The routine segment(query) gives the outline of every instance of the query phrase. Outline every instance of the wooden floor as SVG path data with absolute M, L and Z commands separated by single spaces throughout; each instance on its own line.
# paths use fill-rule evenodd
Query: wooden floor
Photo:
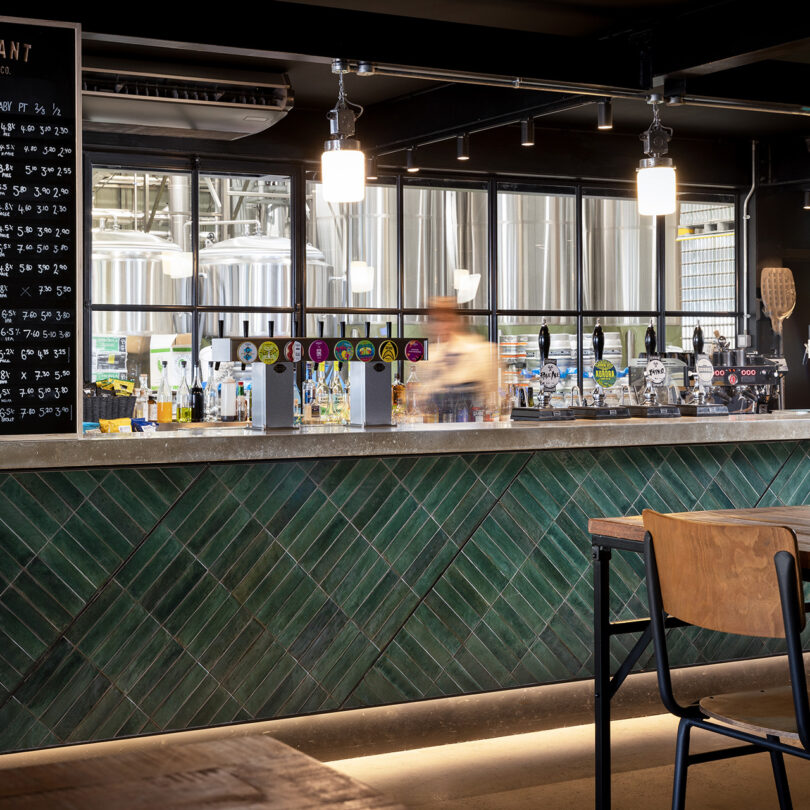
M 0 771 L 0 809 L 5 810 L 164 810 L 205 808 L 211 810 L 309 810 L 315 808 L 330 808 L 348 810 L 401 810 L 402 806 L 368 787 L 265 735 L 179 744 L 166 734 L 160 744 L 122 743 L 119 752 L 38 765 L 33 764 Z

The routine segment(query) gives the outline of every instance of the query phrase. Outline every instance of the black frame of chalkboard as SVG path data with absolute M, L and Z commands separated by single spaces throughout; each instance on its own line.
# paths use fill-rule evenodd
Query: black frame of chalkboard
M 72 33 L 73 65 L 73 137 L 71 142 L 73 147 L 73 199 L 75 208 L 73 220 L 74 256 L 74 271 L 71 278 L 74 290 L 73 304 L 73 348 L 70 362 L 73 375 L 73 415 L 69 422 L 71 426 L 70 430 L 52 431 L 32 430 L 11 434 L 2 429 L 0 436 L 22 436 L 45 439 L 55 436 L 81 435 L 82 431 L 83 371 L 83 348 L 84 344 L 83 317 L 79 310 L 83 303 L 84 257 L 83 229 L 84 207 L 82 172 L 83 143 L 82 138 L 81 61 L 81 25 L 77 23 L 0 15 L 0 21 L 5 26 L 25 26 L 37 29 L 62 29 Z M 60 79 L 69 66 L 60 63 L 59 68 Z M 54 417 L 37 415 L 37 420 L 46 420 Z M 53 53 L 48 53 L 48 58 L 53 58 Z M 49 80 L 55 73 L 48 73 Z

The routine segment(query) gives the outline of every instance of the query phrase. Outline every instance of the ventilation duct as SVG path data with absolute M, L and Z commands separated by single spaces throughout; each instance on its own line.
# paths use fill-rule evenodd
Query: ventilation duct
M 83 126 L 86 130 L 119 133 L 232 140 L 262 131 L 277 123 L 293 107 L 293 95 L 287 75 L 231 69 L 137 62 L 86 56 L 82 71 Z

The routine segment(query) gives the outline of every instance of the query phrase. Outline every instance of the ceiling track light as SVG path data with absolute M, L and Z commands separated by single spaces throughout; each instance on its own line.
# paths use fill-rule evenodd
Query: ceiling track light
M 378 159 L 376 155 L 372 155 L 368 157 L 366 164 L 366 180 L 376 180 L 379 178 L 378 169 Z
M 535 135 L 534 118 L 526 118 L 521 120 L 521 145 L 527 147 L 535 145 Z
M 661 95 L 652 94 L 647 102 L 653 107 L 653 120 L 650 126 L 640 137 L 644 145 L 644 151 L 647 156 L 640 161 L 637 173 L 638 214 L 648 216 L 660 216 L 674 213 L 676 209 L 676 175 L 672 159 L 666 156 L 673 129 L 662 126 L 660 118 Z
M 415 156 L 415 147 L 409 147 L 406 151 L 406 168 L 409 173 L 415 173 L 419 172 L 419 167 L 416 163 Z
M 470 159 L 469 136 L 467 133 L 456 136 L 457 160 L 466 161 Z
M 804 199 L 803 208 L 806 210 L 810 210 L 810 190 L 804 190 Z
M 611 130 L 613 127 L 613 108 L 612 99 L 608 98 L 598 101 L 597 110 L 597 128 L 600 130 Z
M 333 71 L 338 73 L 339 83 L 338 99 L 335 106 L 326 114 L 330 124 L 330 134 L 325 143 L 321 161 L 322 171 L 323 195 L 327 202 L 345 203 L 362 201 L 365 194 L 365 157 L 355 136 L 355 122 L 363 113 L 362 106 L 348 101 L 344 88 L 344 74 L 348 69 L 345 64 L 339 60 L 335 60 Z

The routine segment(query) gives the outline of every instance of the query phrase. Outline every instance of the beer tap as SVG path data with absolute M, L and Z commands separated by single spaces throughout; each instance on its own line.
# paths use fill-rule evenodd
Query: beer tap
M 657 344 L 653 318 L 651 318 L 645 334 L 645 344 L 648 368 L 644 370 L 645 386 L 643 394 L 643 404 L 646 406 L 653 406 L 657 404 L 657 396 L 649 370 L 649 364 L 655 354 Z
M 603 329 L 598 319 L 592 335 L 592 341 L 594 352 L 594 367 L 597 362 L 602 361 L 605 341 Z M 606 403 L 606 392 L 599 384 L 594 377 L 593 405 L 597 407 L 605 407 Z
M 550 348 L 550 333 L 544 317 L 538 336 L 538 341 L 541 370 L 548 363 L 548 359 Z M 541 402 L 541 408 L 551 408 L 551 396 L 552 392 L 543 387 Z
M 694 370 L 689 374 L 693 379 L 693 387 L 691 393 L 692 400 L 695 404 L 700 405 L 706 404 L 706 395 L 697 373 L 697 365 L 699 357 L 703 354 L 704 344 L 703 333 L 699 321 L 698 321 L 693 332 L 692 340 L 694 356 Z

